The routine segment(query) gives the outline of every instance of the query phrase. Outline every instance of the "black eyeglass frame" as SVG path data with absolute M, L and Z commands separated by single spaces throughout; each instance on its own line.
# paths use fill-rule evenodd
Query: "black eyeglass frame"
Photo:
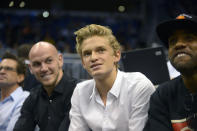
M 0 66 L 0 72 L 3 68 L 5 71 L 10 71 L 17 72 L 17 70 L 15 68 L 7 66 Z

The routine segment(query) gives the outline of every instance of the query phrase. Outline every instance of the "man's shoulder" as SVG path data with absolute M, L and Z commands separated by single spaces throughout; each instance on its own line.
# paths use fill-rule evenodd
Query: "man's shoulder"
M 150 79 L 148 79 L 145 75 L 140 72 L 122 72 L 123 79 L 122 79 L 123 81 L 121 82 L 126 83 L 131 86 L 132 86 L 132 89 L 136 88 L 138 91 L 139 89 L 138 87 L 142 88 L 140 89 L 146 88 L 146 89 L 150 88 L 154 88 L 154 86 L 152 82 L 151 83 Z
M 77 84 L 78 87 L 83 88 L 93 88 L 95 83 L 93 79 L 88 79 L 90 80 L 85 80 L 81 81 L 78 83 Z
M 159 85 L 154 93 L 154 96 L 167 97 L 179 95 L 179 92 L 182 92 L 183 88 L 184 84 L 183 86 L 182 78 L 179 76 L 171 80 L 165 82 Z
M 83 94 L 85 93 L 86 95 L 87 92 L 92 93 L 93 89 L 95 86 L 95 81 L 92 79 L 88 80 L 84 80 L 78 83 L 76 87 L 76 90 L 79 92 Z
M 30 96 L 33 100 L 34 99 L 39 96 L 40 96 L 41 92 L 43 91 L 42 86 L 43 85 L 40 85 L 36 86 L 36 87 L 31 89 L 29 93 L 30 93 L 29 98 Z
M 15 104 L 16 102 L 16 106 L 18 103 L 18 106 L 22 104 L 27 97 L 29 96 L 29 92 L 27 91 L 25 91 L 21 88 L 23 87 L 19 87 L 17 88 L 16 89 L 16 90 L 10 94 L 10 95 L 14 101 Z
M 180 88 L 180 86 L 182 86 L 183 85 L 181 76 L 179 76 L 171 80 L 167 81 L 163 83 L 158 86 L 157 90 L 166 90 L 168 87 L 168 91 L 169 91 Z
M 124 75 L 122 76 L 131 81 L 135 80 L 136 81 L 150 80 L 143 74 L 144 73 L 139 72 L 120 72 Z
M 85 80 L 78 83 L 75 89 L 74 94 L 77 95 L 78 98 L 83 101 L 87 101 L 90 97 L 94 91 L 93 88 L 94 90 L 95 85 L 95 81 L 92 79 L 88 80 Z
M 75 85 L 80 82 L 80 80 L 76 78 L 69 76 L 68 75 L 64 73 L 63 77 L 62 78 L 63 82 L 66 84 L 75 84 Z
M 23 97 L 26 98 L 29 96 L 30 92 L 29 91 L 25 91 L 24 89 L 23 93 Z

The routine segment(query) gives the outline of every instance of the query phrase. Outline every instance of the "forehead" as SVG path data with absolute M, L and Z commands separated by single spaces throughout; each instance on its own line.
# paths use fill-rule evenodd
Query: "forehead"
M 33 62 L 34 61 L 42 61 L 48 58 L 53 58 L 57 56 L 57 55 L 56 51 L 50 48 L 47 49 L 43 48 L 44 49 L 40 48 L 41 49 L 37 48 L 31 52 L 29 60 Z
M 15 60 L 11 59 L 3 59 L 0 63 L 1 66 L 7 66 L 12 67 L 16 67 L 17 63 Z
M 197 33 L 193 31 L 186 29 L 179 29 L 175 31 L 174 31 L 171 36 L 176 36 L 189 35 L 193 35 L 197 36 Z
M 41 62 L 46 60 L 47 59 L 56 57 L 53 55 L 47 54 L 43 54 L 41 55 L 37 55 L 31 56 L 33 57 L 29 60 L 32 62 Z
M 81 48 L 82 48 L 82 52 L 85 50 L 91 50 L 98 47 L 102 47 L 111 48 L 110 43 L 109 45 L 109 41 L 106 37 L 98 36 L 92 36 L 94 37 L 90 37 L 83 41 Z

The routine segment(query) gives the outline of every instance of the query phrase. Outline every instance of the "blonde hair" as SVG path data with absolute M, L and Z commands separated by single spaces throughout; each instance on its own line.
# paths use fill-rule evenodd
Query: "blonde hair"
M 76 36 L 76 42 L 77 42 L 76 46 L 76 50 L 79 55 L 82 56 L 82 50 L 81 48 L 83 41 L 90 37 L 95 36 L 102 36 L 108 38 L 110 46 L 111 46 L 115 54 L 117 51 L 121 51 L 121 47 L 119 42 L 118 42 L 111 29 L 105 26 L 98 25 L 94 24 L 89 24 L 91 25 L 88 25 L 82 28 L 75 32 L 74 33 Z

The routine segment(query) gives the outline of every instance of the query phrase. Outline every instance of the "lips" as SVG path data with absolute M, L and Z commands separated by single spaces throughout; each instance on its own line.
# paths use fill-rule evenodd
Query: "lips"
M 42 79 L 46 80 L 50 79 L 50 74 L 44 74 L 40 75 Z
M 94 64 L 89 67 L 94 69 L 95 68 L 96 68 L 102 64 Z
M 185 52 L 177 52 L 176 54 L 175 52 L 174 59 L 175 57 L 178 58 L 188 56 L 190 56 L 190 54 Z
M 187 55 L 189 54 L 183 53 L 179 53 L 181 54 L 177 54 L 176 57 L 182 57 Z
M 0 75 L 0 80 L 2 80 L 6 78 L 6 76 L 2 75 Z

